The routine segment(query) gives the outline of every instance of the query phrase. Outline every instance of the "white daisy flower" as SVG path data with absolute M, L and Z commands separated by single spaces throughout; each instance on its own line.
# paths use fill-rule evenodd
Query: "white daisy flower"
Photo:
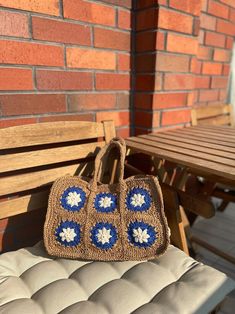
M 138 242 L 142 244 L 143 243 L 148 243 L 148 239 L 150 238 L 149 234 L 147 232 L 148 230 L 146 229 L 142 230 L 139 226 L 138 229 L 133 229 L 133 235 L 135 242 Z
M 106 229 L 104 226 L 103 228 L 98 230 L 98 234 L 96 235 L 98 242 L 101 242 L 102 244 L 109 243 L 109 241 L 112 236 L 110 233 L 111 231 L 110 229 Z
M 134 194 L 131 198 L 131 203 L 134 207 L 141 206 L 145 203 L 145 195 L 143 195 L 139 193 L 138 194 Z
M 64 231 L 60 232 L 59 236 L 60 236 L 62 241 L 66 241 L 69 242 L 74 241 L 74 239 L 77 235 L 74 230 L 75 229 L 71 228 L 67 227 L 69 228 L 65 228 L 61 229 Z
M 104 196 L 106 197 L 102 197 L 99 201 L 99 206 L 105 208 L 107 208 L 111 206 L 113 202 L 111 198 L 112 197 Z
M 75 206 L 79 206 L 77 205 L 82 201 L 80 193 L 78 193 L 75 191 L 73 192 L 69 192 L 67 198 L 66 196 L 66 200 L 67 204 L 71 206 L 71 207 Z

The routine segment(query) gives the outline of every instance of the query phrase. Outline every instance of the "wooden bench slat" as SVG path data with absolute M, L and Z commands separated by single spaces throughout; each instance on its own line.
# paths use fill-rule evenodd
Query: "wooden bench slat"
M 178 130 L 177 129 L 173 131 L 169 131 L 166 133 L 172 134 L 170 133 L 179 134 L 180 137 L 181 135 L 181 138 L 193 139 L 198 138 L 196 139 L 200 139 L 200 141 L 207 143 L 211 143 L 216 144 L 223 145 L 223 147 L 230 147 L 235 148 L 235 144 L 228 142 L 222 142 L 222 140 L 221 139 L 217 139 L 209 138 L 205 139 L 205 138 L 206 137 L 197 135 L 197 137 L 191 133 L 185 132 L 183 131 L 186 129 Z
M 235 161 L 235 154 L 233 153 L 229 153 L 223 152 L 205 147 L 202 147 L 198 145 L 197 146 L 190 144 L 183 143 L 177 140 L 178 139 L 172 140 L 170 140 L 165 138 L 161 138 L 161 136 L 151 138 L 151 136 L 147 135 L 141 135 L 140 138 L 145 138 L 149 140 L 151 140 L 155 142 L 160 143 L 172 145 L 181 149 L 183 148 L 204 153 L 208 153 L 208 154 L 221 157 L 225 157 L 231 159 Z
M 49 184 L 53 182 L 57 179 L 67 174 L 75 175 L 76 171 L 80 168 L 86 165 L 85 163 L 77 163 L 73 165 L 44 170 L 27 173 L 11 176 L 0 178 L 0 196 L 11 194 L 40 187 Z
M 235 153 L 235 148 L 228 147 L 216 144 L 209 143 L 207 142 L 203 142 L 196 139 L 189 139 L 178 135 L 173 133 L 164 133 L 158 132 L 160 133 L 150 133 L 149 136 L 155 138 L 155 137 L 159 138 L 172 140 L 180 142 L 183 144 L 195 144 L 197 148 L 198 144 L 199 145 L 202 147 L 215 149 L 219 149 L 221 151 L 233 153 Z
M 4 155 L 0 156 L 0 173 L 3 172 L 28 168 L 45 165 L 54 164 L 61 162 L 70 161 L 84 158 L 88 157 L 93 156 L 97 153 L 99 148 L 103 147 L 106 143 L 103 141 L 99 142 L 84 144 L 55 148 L 45 149 L 36 151 L 32 151 L 28 152 Z
M 196 110 L 197 119 L 201 119 L 205 118 L 210 117 L 221 115 L 229 114 L 230 112 L 230 106 L 228 105 L 212 105 L 214 106 L 207 105 L 209 106 L 198 107 L 191 110 Z
M 216 175 L 224 177 L 229 179 L 235 183 L 235 168 L 227 165 L 219 164 L 215 162 L 209 161 L 196 157 L 184 155 L 181 153 L 173 152 L 165 149 L 157 148 L 153 146 L 147 145 L 144 144 L 145 140 L 141 142 L 136 138 L 130 138 L 126 140 L 127 144 L 132 150 L 135 149 L 141 152 L 145 153 L 149 155 L 155 155 L 161 158 L 178 163 L 180 159 L 180 163 L 186 166 L 208 172 L 214 173 Z
M 206 125 L 199 125 L 197 126 L 196 127 L 196 128 L 206 130 L 218 131 L 218 129 L 221 134 L 230 135 L 234 135 L 235 133 L 235 128 L 234 128 L 230 126 L 222 126 Z
M 210 118 L 206 118 L 199 120 L 198 125 L 228 125 L 230 124 L 230 116 L 226 115 L 222 115 L 224 116 L 219 116 Z
M 11 127 L 3 129 L 0 129 L 0 148 L 3 149 L 11 148 L 32 146 L 46 144 L 57 143 L 88 139 L 102 137 L 104 136 L 104 127 L 102 123 L 89 122 L 79 121 L 64 121 L 60 122 L 48 123 L 43 123 L 27 125 Z
M 47 207 L 49 191 L 50 190 L 31 194 L 26 196 L 13 199 L 7 201 L 1 202 L 0 219 L 11 217 L 20 214 L 39 209 Z

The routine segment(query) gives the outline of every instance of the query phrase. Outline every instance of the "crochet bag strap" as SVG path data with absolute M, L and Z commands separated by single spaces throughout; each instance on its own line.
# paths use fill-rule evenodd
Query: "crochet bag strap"
M 124 183 L 124 165 L 126 153 L 126 146 L 125 142 L 122 138 L 118 137 L 116 137 L 111 140 L 109 144 L 106 145 L 100 150 L 95 159 L 94 171 L 94 175 L 93 178 L 90 183 L 92 190 L 96 190 L 97 186 L 98 177 L 100 166 L 104 166 L 102 164 L 102 157 L 106 154 L 110 152 L 112 148 L 117 147 L 119 151 L 120 155 L 120 163 L 119 180 L 119 184 L 123 185 Z

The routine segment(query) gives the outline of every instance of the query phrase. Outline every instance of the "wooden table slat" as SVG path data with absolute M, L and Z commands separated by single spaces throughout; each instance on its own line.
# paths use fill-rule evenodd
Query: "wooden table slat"
M 156 148 L 155 147 L 136 142 L 137 141 L 133 140 L 137 138 L 130 138 L 126 140 L 126 142 L 129 148 L 145 153 L 149 155 L 154 155 L 160 158 L 166 159 L 175 163 L 184 165 L 191 168 L 200 170 L 214 174 L 219 177 L 223 177 L 229 179 L 231 183 L 235 184 L 235 171 L 234 167 L 218 164 L 216 162 L 206 161 L 197 157 L 198 156 L 192 157 L 180 154 L 182 153 L 178 153 L 172 152 L 168 150 Z
M 207 131 L 199 130 L 198 128 L 192 129 L 194 128 L 186 128 L 185 127 L 184 132 L 188 132 L 188 133 L 196 135 L 197 134 L 202 136 L 207 139 L 207 138 L 211 138 L 220 139 L 226 142 L 234 143 L 235 145 L 235 136 L 231 135 L 226 135 L 226 139 L 224 135 L 224 134 L 219 133 L 212 131 Z
M 184 155 L 190 157 L 188 158 L 193 158 L 196 156 L 201 159 L 203 159 L 206 161 L 210 161 L 218 163 L 217 165 L 224 165 L 231 166 L 231 169 L 234 164 L 235 164 L 234 160 L 229 159 L 212 155 L 205 153 L 201 153 L 195 150 L 191 149 L 180 148 L 175 146 L 170 145 L 161 143 L 157 139 L 154 141 L 148 140 L 148 136 L 145 136 L 145 138 L 134 138 L 134 141 L 141 143 L 147 146 L 152 146 L 156 148 L 167 150 L 170 152 L 174 152 L 181 153 L 183 157 Z M 234 167 L 234 171 L 235 173 L 235 169 Z
M 149 136 L 154 138 L 155 137 L 159 138 L 172 140 L 177 141 L 182 143 L 199 145 L 202 147 L 210 148 L 220 150 L 222 155 L 224 153 L 222 152 L 227 152 L 235 154 L 235 148 L 225 146 L 216 144 L 214 144 L 207 142 L 203 142 L 199 140 L 195 139 L 189 139 L 184 137 L 180 137 L 177 135 L 173 133 L 170 134 L 169 132 L 160 132 L 158 133 L 152 133 L 148 134 Z
M 160 134 L 157 137 L 153 137 L 149 135 L 141 135 L 140 138 L 145 138 L 154 142 L 160 142 L 160 143 L 172 145 L 179 148 L 180 149 L 182 148 L 194 150 L 200 152 L 209 154 L 213 156 L 226 157 L 224 158 L 232 159 L 234 164 L 235 162 L 235 155 L 234 153 L 230 153 L 218 150 L 219 149 L 213 149 L 206 147 L 202 147 L 199 145 L 196 146 L 192 144 L 186 143 L 184 143 L 176 139 L 170 139 L 162 138 Z
M 194 128 L 201 129 L 202 129 L 206 131 L 218 131 L 222 134 L 229 135 L 235 135 L 235 130 L 228 126 L 223 127 L 219 127 L 219 128 L 215 126 L 204 125 L 202 126 L 197 126 Z
M 201 141 L 204 142 L 212 143 L 221 145 L 222 143 L 223 145 L 224 146 L 231 147 L 235 148 L 235 143 L 226 142 L 221 140 L 222 139 L 209 138 L 205 138 L 205 136 L 197 134 L 192 134 L 192 131 L 191 133 L 186 131 L 187 132 L 183 131 L 186 129 L 184 129 L 181 131 L 175 130 L 174 132 L 170 130 L 171 131 L 167 131 L 167 133 L 176 134 L 177 134 L 182 138 L 194 139 L 196 138 Z

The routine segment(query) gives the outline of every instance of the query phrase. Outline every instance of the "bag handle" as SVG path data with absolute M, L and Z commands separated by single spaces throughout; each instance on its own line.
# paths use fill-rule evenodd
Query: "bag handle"
M 93 178 L 90 183 L 92 190 L 96 190 L 97 187 L 98 175 L 100 167 L 102 164 L 102 158 L 105 154 L 110 152 L 112 148 L 117 147 L 119 151 L 120 155 L 120 167 L 119 180 L 119 184 L 123 184 L 124 180 L 124 165 L 126 153 L 126 146 L 125 142 L 122 138 L 118 137 L 115 137 L 106 145 L 100 150 L 95 159 L 94 171 L 94 175 Z

